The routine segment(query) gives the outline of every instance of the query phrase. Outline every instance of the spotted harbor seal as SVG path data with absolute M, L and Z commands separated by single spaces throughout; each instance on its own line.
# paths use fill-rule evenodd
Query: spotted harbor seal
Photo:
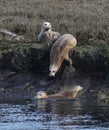
M 51 42 L 52 43 L 56 41 L 60 36 L 60 33 L 52 31 L 51 23 L 47 22 L 43 22 L 42 26 L 41 31 L 38 36 L 38 42 L 44 42 L 42 41 L 47 42 L 47 43 L 49 47 Z
M 52 77 L 55 76 L 55 75 L 59 69 L 63 61 L 66 60 L 71 64 L 72 64 L 72 61 L 68 54 L 70 50 L 74 48 L 76 46 L 77 42 L 76 38 L 70 34 L 65 34 L 63 35 L 59 38 L 56 40 L 51 49 L 50 54 L 50 64 L 49 68 L 50 74 L 48 74 Z
M 109 102 L 109 89 L 108 88 L 104 88 L 100 90 L 99 89 L 97 96 L 98 100 L 103 101 L 104 100 L 108 100 Z
M 37 95 L 33 98 L 36 99 L 49 98 L 62 98 L 73 99 L 77 97 L 79 92 L 84 89 L 83 88 L 83 86 L 82 88 L 79 84 L 78 86 L 75 86 L 74 88 L 60 92 L 56 94 L 49 95 L 48 96 L 46 92 L 42 91 L 37 92 Z

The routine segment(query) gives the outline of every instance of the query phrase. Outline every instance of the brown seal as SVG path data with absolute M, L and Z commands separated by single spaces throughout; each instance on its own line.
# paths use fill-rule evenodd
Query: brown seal
M 72 64 L 72 61 L 70 57 L 69 56 L 69 51 L 75 47 L 77 43 L 77 41 L 75 37 L 70 34 L 65 34 L 63 35 L 59 38 L 56 40 L 51 49 L 50 54 L 50 64 L 49 68 L 50 74 L 48 75 L 53 76 L 55 76 L 56 73 L 59 69 L 63 61 L 66 60 L 71 64 Z
M 48 96 L 46 92 L 42 91 L 37 92 L 37 95 L 33 98 L 37 99 L 48 98 L 63 98 L 72 99 L 76 98 L 81 90 L 83 90 L 83 86 L 82 88 L 79 84 L 78 86 L 75 86 L 74 88 L 60 92 L 56 94 L 49 95 Z

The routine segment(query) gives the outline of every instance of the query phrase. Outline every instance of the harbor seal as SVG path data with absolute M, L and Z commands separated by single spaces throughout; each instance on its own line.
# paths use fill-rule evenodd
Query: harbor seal
M 97 99 L 101 101 L 103 100 L 107 100 L 105 99 L 109 100 L 109 89 L 108 88 L 104 88 L 100 90 L 99 90 L 97 95 Z
M 63 91 L 56 94 L 49 95 L 48 96 L 46 92 L 42 91 L 37 92 L 37 94 L 34 98 L 34 99 L 38 99 L 51 98 L 60 98 L 71 99 L 75 99 L 78 95 L 78 93 L 82 90 L 84 90 L 82 89 L 84 88 L 79 85 L 75 86 L 74 88 Z
M 50 46 L 50 44 L 54 42 L 60 37 L 60 33 L 52 31 L 52 28 L 51 23 L 47 22 L 43 22 L 42 26 L 41 31 L 38 36 L 38 42 L 45 42 L 49 45 L 48 46 Z
M 76 46 L 77 42 L 76 38 L 70 34 L 65 34 L 63 35 L 59 38 L 56 40 L 51 49 L 50 54 L 50 64 L 49 68 L 50 74 L 48 74 L 52 77 L 55 76 L 55 75 L 59 69 L 63 61 L 66 60 L 71 64 L 72 64 L 72 61 L 68 54 L 70 50 L 74 48 Z

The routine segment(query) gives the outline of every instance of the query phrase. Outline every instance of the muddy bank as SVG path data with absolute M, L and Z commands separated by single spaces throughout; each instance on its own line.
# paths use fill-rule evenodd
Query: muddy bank
M 61 69 L 60 70 L 57 74 L 55 78 L 52 78 L 52 79 L 48 77 L 49 71 L 49 58 L 50 48 L 47 48 L 46 45 L 34 43 L 1 43 L 0 46 L 0 101 L 17 100 L 25 100 L 29 99 L 35 95 L 37 91 L 42 90 L 46 91 L 48 94 L 52 94 L 60 91 L 61 90 L 67 89 L 79 84 L 83 86 L 84 88 L 83 94 L 81 94 L 82 97 L 97 98 L 100 92 L 107 94 L 107 98 L 108 97 L 108 93 L 107 93 L 109 86 L 109 80 L 108 82 L 109 76 L 109 52 L 108 45 L 90 46 L 92 45 L 84 46 L 80 46 L 76 47 L 73 51 L 70 52 L 70 58 L 71 56 L 73 62 L 73 66 L 69 66 L 69 64 L 65 61 L 62 65 Z

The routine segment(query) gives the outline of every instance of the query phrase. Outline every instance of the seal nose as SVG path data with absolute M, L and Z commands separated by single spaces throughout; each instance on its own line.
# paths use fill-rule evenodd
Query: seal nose
M 55 75 L 55 73 L 51 72 L 50 72 L 49 76 L 52 77 L 56 76 Z

